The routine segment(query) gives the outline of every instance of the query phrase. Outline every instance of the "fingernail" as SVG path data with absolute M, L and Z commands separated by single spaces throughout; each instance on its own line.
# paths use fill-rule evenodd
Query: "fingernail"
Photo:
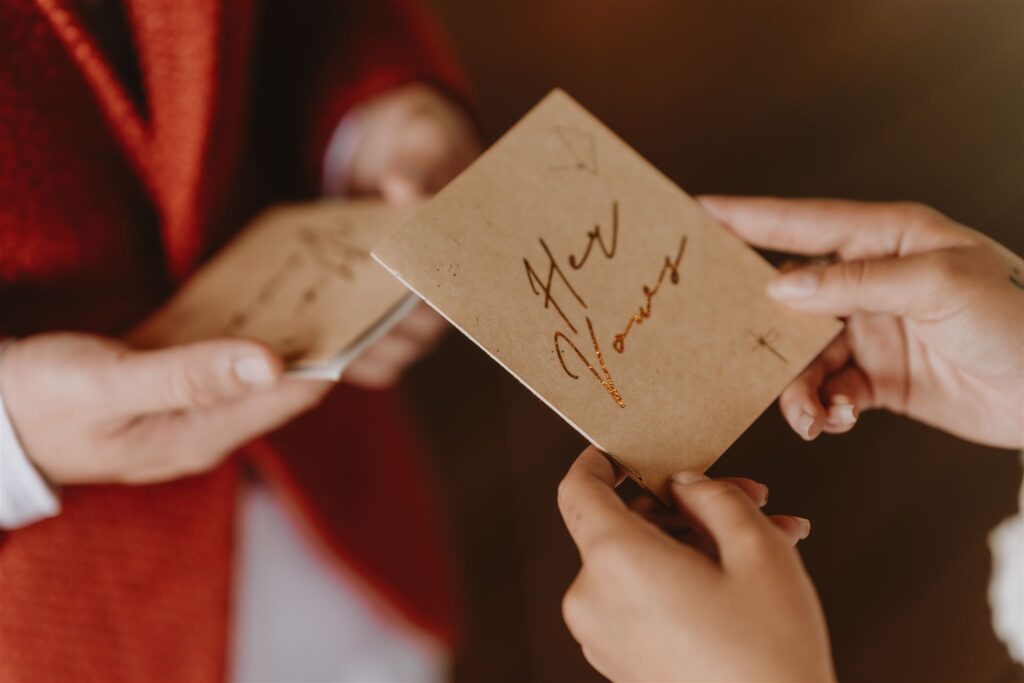
M 672 482 L 679 484 L 684 485 L 709 479 L 704 475 L 696 472 L 683 470 L 685 471 L 680 471 L 672 475 Z
M 811 427 L 814 421 L 814 417 L 806 412 L 802 412 L 798 418 L 796 424 L 796 430 L 802 437 L 809 438 L 810 427 Z
M 811 528 L 811 524 L 809 520 L 803 517 L 793 516 L 797 523 L 799 528 L 799 539 L 803 540 L 809 536 Z
M 767 504 L 769 494 L 769 490 L 767 486 L 763 484 L 760 484 L 761 489 L 762 493 L 761 498 L 761 502 L 760 506 L 762 507 Z
M 820 270 L 815 268 L 803 268 L 803 269 L 782 275 L 771 281 L 767 287 L 767 293 L 773 298 L 786 300 L 811 297 L 817 291 L 820 281 Z
M 813 431 L 816 421 L 814 416 L 804 411 L 798 418 L 796 424 L 796 431 L 806 440 L 811 440 L 816 436 L 820 429 Z
M 845 426 L 855 423 L 857 419 L 855 412 L 854 406 L 849 404 L 834 404 L 830 406 L 828 419 L 832 423 Z
M 272 385 L 276 380 L 274 372 L 267 360 L 260 356 L 248 356 L 237 359 L 234 363 L 234 371 L 239 380 L 252 387 L 266 387 Z

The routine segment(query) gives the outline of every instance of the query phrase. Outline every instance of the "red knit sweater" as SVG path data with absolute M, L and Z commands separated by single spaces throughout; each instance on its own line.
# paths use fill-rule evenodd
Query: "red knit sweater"
M 143 99 L 133 98 L 67 0 L 11 0 L 0 3 L 0 336 L 64 329 L 90 330 L 118 336 L 142 318 L 248 217 L 269 201 L 314 195 L 320 158 L 330 131 L 353 102 L 409 79 L 428 79 L 453 87 L 457 82 L 419 14 L 401 0 L 272 2 L 253 0 L 125 0 L 125 13 L 141 76 Z M 59 517 L 0 536 L 0 681 L 212 681 L 225 677 L 235 506 L 241 464 L 249 460 L 282 494 L 310 532 L 360 577 L 394 613 L 449 643 L 452 636 L 453 591 L 435 506 L 425 485 L 424 463 L 394 395 L 341 387 L 316 411 L 248 447 L 211 473 L 157 486 L 68 486 Z

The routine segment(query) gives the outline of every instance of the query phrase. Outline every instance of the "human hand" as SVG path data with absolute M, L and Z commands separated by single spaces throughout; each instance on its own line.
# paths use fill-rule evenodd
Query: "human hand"
M 467 166 L 479 154 L 480 146 L 474 127 L 465 112 L 435 90 L 421 84 L 412 84 L 395 89 L 361 106 L 357 114 L 361 133 L 355 150 L 349 175 L 351 179 L 350 191 L 365 194 L 380 194 L 390 202 L 406 203 L 425 198 L 437 192 Z M 423 302 L 384 337 L 356 359 L 344 372 L 344 381 L 369 388 L 383 388 L 395 383 L 407 367 L 431 350 L 447 329 L 445 321 Z
M 714 557 L 669 535 L 625 506 L 614 491 L 616 477 L 610 462 L 592 446 L 583 452 L 559 486 L 559 505 L 567 527 L 580 551 L 582 567 L 562 602 L 565 621 L 589 662 L 602 674 L 614 681 L 814 682 L 834 681 L 827 631 L 817 596 L 793 546 L 798 527 L 762 516 L 755 505 L 756 485 L 748 480 L 714 481 L 693 472 L 680 472 L 669 487 L 678 509 L 716 548 Z
M 801 254 L 837 254 L 839 261 L 830 265 L 813 265 L 782 274 L 769 285 L 769 295 L 799 311 L 846 317 L 846 329 L 780 396 L 780 407 L 789 424 L 805 439 L 815 439 L 821 432 L 838 433 L 851 429 L 861 412 L 877 407 L 900 413 L 975 442 L 1018 449 L 1024 446 L 1024 261 L 994 241 L 926 207 L 913 204 L 755 198 L 704 197 L 699 200 L 707 210 L 753 246 Z
M 155 351 L 136 351 L 121 342 L 97 336 L 73 333 L 52 333 L 23 338 L 6 346 L 0 367 L 0 384 L 10 418 L 29 459 L 52 483 L 143 483 L 169 480 L 210 469 L 238 446 L 281 425 L 317 403 L 332 385 L 324 382 L 282 379 L 282 360 L 258 342 L 229 339 L 212 340 Z
M 441 189 L 475 159 L 480 151 L 480 144 L 473 125 L 464 109 L 428 85 L 413 83 L 393 89 L 361 105 L 353 114 L 357 116 L 359 134 L 348 173 L 349 183 L 348 191 L 357 194 L 379 194 L 389 201 L 404 203 L 428 197 Z

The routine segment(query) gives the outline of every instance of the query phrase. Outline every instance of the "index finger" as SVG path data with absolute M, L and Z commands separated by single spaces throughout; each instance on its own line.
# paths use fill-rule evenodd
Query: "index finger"
M 836 253 L 844 260 L 898 256 L 950 246 L 960 233 L 959 227 L 930 208 L 911 203 L 862 202 L 826 199 L 788 199 L 765 197 L 702 196 L 697 199 L 705 209 L 753 246 L 792 253 L 814 255 Z
M 597 539 L 627 533 L 626 528 L 635 520 L 623 501 L 619 498 L 614 489 L 617 477 L 611 462 L 595 446 L 589 446 L 578 457 L 560 484 L 558 490 L 558 505 L 566 526 L 583 557 Z
M 717 547 L 723 566 L 745 565 L 760 558 L 752 551 L 773 546 L 784 547 L 783 538 L 759 510 L 745 493 L 731 483 L 712 480 L 705 476 L 691 472 L 679 472 L 672 479 L 671 492 L 678 509 L 690 517 L 714 542 Z

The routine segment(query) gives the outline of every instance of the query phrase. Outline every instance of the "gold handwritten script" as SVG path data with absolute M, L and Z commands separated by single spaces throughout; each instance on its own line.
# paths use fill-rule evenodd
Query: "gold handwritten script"
M 579 336 L 579 331 L 563 304 L 571 294 L 570 305 L 574 299 L 581 309 L 589 310 L 585 299 L 572 284 L 544 239 L 538 238 L 547 261 L 546 266 L 536 269 L 527 258 L 523 259 L 528 281 L 534 294 L 543 297 L 545 309 L 553 308 L 574 336 Z M 594 358 L 593 362 L 568 333 L 559 330 L 554 333 L 553 341 L 558 360 L 564 372 L 573 380 L 579 379 L 580 375 L 572 371 L 566 359 L 570 350 L 620 408 L 625 406 L 625 402 L 616 386 L 590 316 L 583 313 Z M 651 316 L 652 300 L 666 280 L 676 285 L 680 280 L 680 266 L 685 250 L 687 238 L 683 236 L 675 257 L 666 256 L 654 287 L 643 286 L 644 302 L 632 316 L 623 331 L 615 336 L 612 346 L 620 354 L 625 352 L 625 339 L 634 325 L 640 325 Z M 573 271 L 581 270 L 593 254 L 600 253 L 609 261 L 615 258 L 619 241 L 619 203 L 613 200 L 611 208 L 611 221 L 607 233 L 599 223 L 586 233 L 587 241 L 580 255 L 570 254 L 565 261 Z
M 563 332 L 557 331 L 554 336 L 554 342 L 556 351 L 563 370 L 574 380 L 580 377 L 571 371 L 566 364 L 559 341 L 564 340 L 576 354 L 601 385 L 611 396 L 620 407 L 625 407 L 625 404 L 615 385 L 603 356 L 590 318 L 586 317 L 589 332 L 598 363 L 601 369 L 600 375 L 583 353 L 579 349 Z
M 549 264 L 546 281 L 542 284 L 540 278 L 527 259 L 523 259 L 532 290 L 536 295 L 544 294 L 544 307 L 553 306 L 575 335 L 577 330 L 555 299 L 552 293 L 555 274 L 559 277 L 565 286 L 583 308 L 588 306 L 572 286 L 560 268 L 546 243 L 541 237 L 539 241 L 548 258 Z
M 574 269 L 578 270 L 584 265 L 588 258 L 594 245 L 597 244 L 604 255 L 610 259 L 614 257 L 617 246 L 619 225 L 618 214 L 618 202 L 613 200 L 612 207 L 612 224 L 611 231 L 610 246 L 606 245 L 603 239 L 600 225 L 595 225 L 594 229 L 588 232 L 588 242 L 582 256 L 578 259 L 574 255 L 570 255 L 568 259 L 569 265 Z
M 677 254 L 674 259 L 666 256 L 654 288 L 643 285 L 643 290 L 645 301 L 631 317 L 623 331 L 616 335 L 612 347 L 620 354 L 625 351 L 625 340 L 634 324 L 639 325 L 651 316 L 653 299 L 660 289 L 667 274 L 672 284 L 678 284 L 680 279 L 679 266 L 685 250 L 687 237 L 683 236 L 681 240 Z

